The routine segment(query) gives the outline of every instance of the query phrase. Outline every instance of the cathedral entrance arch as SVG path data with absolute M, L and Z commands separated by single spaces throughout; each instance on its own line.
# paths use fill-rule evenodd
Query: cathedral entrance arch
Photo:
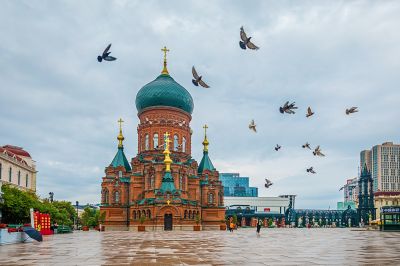
M 164 229 L 165 231 L 169 231 L 172 230 L 173 226 L 172 227 L 173 223 L 172 214 L 170 213 L 168 213 L 164 215 Z

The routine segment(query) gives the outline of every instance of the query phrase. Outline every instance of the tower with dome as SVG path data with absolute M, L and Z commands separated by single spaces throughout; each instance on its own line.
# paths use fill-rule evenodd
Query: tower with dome
M 208 155 L 207 125 L 204 126 L 203 157 L 199 165 L 191 156 L 192 146 L 191 138 L 192 132 L 190 124 L 194 107 L 193 99 L 188 91 L 173 79 L 168 72 L 166 54 L 169 50 L 164 47 L 164 64 L 162 72 L 156 79 L 142 87 L 137 93 L 135 102 L 138 113 L 139 122 L 137 127 L 138 141 L 138 153 L 129 163 L 124 153 L 122 125 L 123 121 L 119 120 L 118 148 L 115 157 L 106 169 L 101 185 L 101 205 L 100 210 L 105 213 L 104 225 L 106 230 L 130 230 L 135 231 L 139 229 L 148 231 L 157 230 L 192 230 L 200 225 L 203 230 L 212 229 L 219 229 L 221 224 L 225 217 L 225 210 L 223 202 L 223 189 L 218 172 L 214 167 Z

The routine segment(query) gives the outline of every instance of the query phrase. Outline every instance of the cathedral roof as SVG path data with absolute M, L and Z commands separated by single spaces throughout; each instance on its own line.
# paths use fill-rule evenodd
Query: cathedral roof
M 193 98 L 187 90 L 173 79 L 169 74 L 160 74 L 156 79 L 142 87 L 139 91 L 136 96 L 136 107 L 139 113 L 144 109 L 149 107 L 162 106 L 166 106 L 178 108 L 190 114 L 192 114 L 194 106 Z
M 176 191 L 174 183 L 173 178 L 170 172 L 166 171 L 164 176 L 162 180 L 162 184 L 160 188 L 160 191 L 164 193 L 166 192 L 170 192 L 172 193 Z
M 198 169 L 198 173 L 200 174 L 205 170 L 215 171 L 216 170 L 213 165 L 211 161 L 211 160 L 208 155 L 208 151 L 203 151 L 203 157 L 199 165 Z
M 131 167 L 123 151 L 123 147 L 118 147 L 118 149 L 117 153 L 114 158 L 111 164 L 113 167 L 123 166 L 126 170 L 127 171 L 131 171 Z

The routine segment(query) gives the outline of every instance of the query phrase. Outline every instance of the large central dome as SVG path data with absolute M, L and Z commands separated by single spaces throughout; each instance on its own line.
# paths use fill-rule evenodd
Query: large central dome
M 194 106 L 193 99 L 189 92 L 185 88 L 179 84 L 168 74 L 162 73 L 164 74 L 159 75 L 155 80 L 147 84 L 140 89 L 136 96 L 136 107 L 139 113 L 148 107 L 165 106 L 175 107 L 180 109 L 190 114 L 192 114 Z

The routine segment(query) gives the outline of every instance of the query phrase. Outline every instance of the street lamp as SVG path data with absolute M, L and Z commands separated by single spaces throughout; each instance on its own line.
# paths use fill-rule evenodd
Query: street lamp
M 76 229 L 78 229 L 78 219 L 79 215 L 78 211 L 79 201 L 76 201 L 76 210 L 77 214 L 76 219 Z
M 50 200 L 51 203 L 53 203 L 54 192 L 53 194 L 53 192 L 49 192 Z

